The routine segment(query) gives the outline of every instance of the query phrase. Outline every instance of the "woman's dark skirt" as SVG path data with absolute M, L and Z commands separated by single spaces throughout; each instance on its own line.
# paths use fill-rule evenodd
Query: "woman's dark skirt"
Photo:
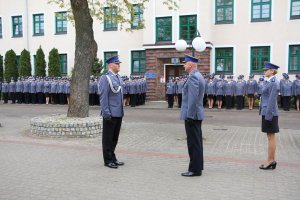
M 296 98 L 298 100 L 300 100 L 300 95 L 297 95 Z
M 265 116 L 262 116 L 262 132 L 269 133 L 278 133 L 279 131 L 278 120 L 278 116 L 273 116 L 272 121 L 265 120 Z
M 254 94 L 248 94 L 247 97 L 250 98 L 254 98 Z
M 217 101 L 222 101 L 223 97 L 223 95 L 217 95 L 217 99 L 216 97 Z
M 212 99 L 213 99 L 214 95 L 210 94 L 209 95 L 208 93 L 207 98 Z
M 50 96 L 48 92 L 46 92 L 45 95 L 45 97 L 49 97 Z

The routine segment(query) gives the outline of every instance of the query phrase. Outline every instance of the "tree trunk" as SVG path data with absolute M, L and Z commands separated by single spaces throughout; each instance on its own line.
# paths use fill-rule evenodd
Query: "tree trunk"
M 68 107 L 68 117 L 78 117 L 83 118 L 89 116 L 89 97 L 88 92 L 90 75 L 92 66 L 97 52 L 97 44 L 94 39 L 93 24 L 93 20 L 90 14 L 87 0 L 70 0 L 75 23 L 76 37 L 75 59 L 74 70 L 72 75 L 70 95 L 70 103 Z

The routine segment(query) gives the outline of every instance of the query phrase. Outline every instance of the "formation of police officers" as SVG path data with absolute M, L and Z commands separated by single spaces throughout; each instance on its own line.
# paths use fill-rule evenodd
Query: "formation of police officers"
M 258 81 L 255 80 L 253 74 L 250 75 L 248 81 L 244 80 L 244 75 L 239 75 L 235 81 L 233 75 L 224 76 L 226 75 L 220 75 L 218 79 L 214 73 L 210 75 L 204 75 L 205 81 L 206 82 L 205 93 L 203 103 L 205 107 L 207 104 L 209 109 L 213 108 L 216 104 L 219 109 L 224 107 L 227 109 L 233 109 L 236 104 L 236 109 L 240 110 L 244 108 L 245 102 L 245 97 L 247 97 L 249 109 L 251 110 L 253 109 L 254 99 L 256 98 L 260 99 L 261 94 L 264 81 L 264 77 L 260 77 Z M 289 111 L 291 106 L 291 99 L 294 95 L 296 101 L 299 101 L 300 95 L 300 74 L 296 74 L 296 80 L 293 81 L 289 80 L 289 75 L 285 73 L 282 74 L 283 77 L 280 81 L 280 100 L 281 106 L 285 111 Z M 171 78 L 167 84 L 166 82 L 166 94 L 168 101 L 168 108 L 173 108 L 174 104 L 174 100 L 176 102 L 178 107 L 181 108 L 182 94 L 182 89 L 185 82 L 188 76 L 184 75 L 175 78 Z M 299 110 L 299 103 L 296 104 L 296 109 Z
M 5 105 L 10 99 L 12 104 L 23 104 L 58 104 L 63 105 L 69 103 L 70 89 L 70 83 L 71 79 L 67 77 L 19 77 L 16 82 L 12 77 L 9 83 L 5 80 L 3 82 L 0 82 L 0 95 L 2 92 L 2 97 Z M 129 106 L 133 107 L 145 104 L 146 97 L 147 85 L 146 80 L 144 76 L 131 76 L 130 79 L 127 76 L 123 76 L 123 86 L 122 88 L 124 96 L 124 106 Z M 95 105 L 99 105 L 99 90 L 98 81 L 99 77 L 93 77 L 93 75 L 90 79 L 89 88 L 89 105 L 93 106 Z

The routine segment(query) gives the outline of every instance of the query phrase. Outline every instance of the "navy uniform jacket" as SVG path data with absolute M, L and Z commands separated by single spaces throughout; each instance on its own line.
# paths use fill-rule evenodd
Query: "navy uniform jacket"
M 177 84 L 177 89 L 176 93 L 178 94 L 182 94 L 183 84 L 184 86 L 184 81 L 180 80 Z
M 99 83 L 100 99 L 101 110 L 101 114 L 104 118 L 111 117 L 123 117 L 124 113 L 123 108 L 123 94 L 122 89 L 118 89 L 123 87 L 122 86 L 122 81 L 119 75 L 115 75 L 110 71 L 106 74 L 101 76 Z M 107 76 L 110 78 L 111 82 L 112 85 L 110 85 Z
M 223 89 L 223 85 L 224 85 L 222 81 L 219 81 L 215 83 L 216 93 L 216 95 L 223 95 L 224 93 Z
M 65 83 L 64 93 L 66 94 L 70 94 L 70 82 L 69 81 Z
M 260 110 L 259 114 L 263 116 L 265 116 L 265 120 L 272 121 L 273 117 L 274 116 L 278 116 L 278 110 L 277 99 L 279 91 L 280 86 L 279 85 L 279 81 L 274 77 L 271 78 L 271 79 L 265 82 L 263 87 L 262 89 L 261 102 L 260 106 Z
M 16 91 L 16 83 L 14 82 L 10 82 L 9 85 L 9 92 L 11 93 L 15 93 Z
M 23 81 L 23 93 L 29 93 L 30 91 L 30 87 L 31 83 L 27 80 L 28 81 Z
M 136 94 L 137 88 L 136 89 L 137 85 L 135 81 L 131 81 L 129 84 L 129 94 Z
M 284 80 L 280 81 L 280 90 L 281 96 L 292 96 L 293 92 L 292 89 L 293 91 L 293 83 L 289 80 Z
M 234 88 L 235 86 L 233 81 L 227 81 L 225 84 L 224 89 L 224 93 L 225 95 L 229 95 L 233 96 L 234 92 Z
M 44 82 L 40 81 L 38 82 L 37 83 L 36 92 L 38 93 L 43 92 L 44 88 L 43 89 L 44 85 Z
M 293 83 L 293 91 L 295 96 L 300 95 L 300 80 L 295 80 Z
M 242 81 L 237 81 L 235 85 L 234 95 L 235 94 L 237 96 L 241 96 L 245 95 L 246 91 L 245 83 Z
M 34 81 L 30 83 L 30 92 L 28 92 L 33 94 L 36 93 L 36 89 L 37 83 Z
M 257 92 L 260 96 L 262 93 L 262 87 L 263 89 L 264 82 L 261 81 L 261 83 L 260 81 L 257 85 Z
M 23 92 L 23 82 L 19 80 L 19 81 L 16 82 L 16 92 Z
M 2 83 L 2 93 L 8 93 L 9 92 L 9 88 L 8 83 L 4 83 L 6 82 Z
M 95 92 L 94 82 L 89 82 L 89 94 L 94 94 Z
M 43 92 L 46 93 L 50 93 L 51 85 L 51 83 L 47 81 L 44 83 L 44 85 L 43 90 L 44 88 Z
M 64 93 L 64 92 L 65 88 L 64 90 L 65 84 L 64 82 L 59 82 L 58 84 L 58 88 L 57 93 Z
M 57 93 L 57 92 L 58 88 L 57 90 L 58 84 L 58 82 L 53 81 L 52 83 L 51 81 L 50 93 Z
M 253 94 L 257 93 L 257 81 L 255 80 L 248 80 L 246 86 L 246 93 L 249 94 Z
M 213 82 L 208 82 L 206 86 L 206 89 L 205 90 L 207 95 L 215 95 L 216 91 L 215 87 L 215 83 Z
M 205 89 L 205 82 L 203 77 L 197 69 L 196 69 L 192 71 L 183 87 L 182 100 L 182 104 L 180 114 L 180 119 L 183 120 L 191 119 L 196 120 L 203 120 L 204 118 L 203 98 Z
M 167 88 L 166 93 L 167 94 L 174 94 L 175 93 L 174 89 L 175 91 L 175 83 L 171 82 L 168 82 L 166 85 Z

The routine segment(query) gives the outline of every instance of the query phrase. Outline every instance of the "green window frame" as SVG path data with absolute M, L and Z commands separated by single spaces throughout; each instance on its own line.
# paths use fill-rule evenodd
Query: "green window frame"
M 263 68 L 266 62 L 270 62 L 270 46 L 262 46 L 258 47 L 251 47 L 251 64 L 250 62 L 251 68 L 251 72 L 255 73 L 256 72 L 262 72 L 263 70 Z
M 2 32 L 2 17 L 0 17 L 0 38 L 2 38 L 3 37 Z
M 67 32 L 67 12 L 56 12 L 55 15 L 55 20 L 56 34 L 66 34 Z
M 157 17 L 156 20 L 156 42 L 165 42 L 169 41 L 170 43 L 172 40 L 172 17 Z
M 37 36 L 44 35 L 44 14 L 33 14 L 33 35 Z
M 272 4 L 272 0 L 251 0 L 251 21 L 254 22 L 271 21 Z
M 300 19 L 300 0 L 291 0 L 290 7 L 290 19 Z
M 21 37 L 23 36 L 22 25 L 22 16 L 12 16 L 12 23 L 13 37 Z
M 67 75 L 68 71 L 68 65 L 67 58 L 67 54 L 59 54 L 60 60 L 60 66 L 61 74 L 63 75 Z
M 233 23 L 234 9 L 234 0 L 215 0 L 215 23 L 218 24 L 229 24 Z
M 179 38 L 182 39 L 187 40 L 185 41 L 190 41 L 194 38 L 197 31 L 197 15 L 188 15 L 186 16 L 180 16 L 180 33 Z
M 117 56 L 118 54 L 118 52 L 116 51 L 108 51 L 104 52 L 104 58 L 105 68 L 107 71 L 107 65 L 106 60 L 114 56 Z
M 228 47 L 224 48 L 216 48 L 215 51 L 215 72 L 218 74 L 227 73 L 233 73 L 233 47 Z
M 289 63 L 288 68 L 289 72 L 300 72 L 300 44 L 296 44 L 298 45 L 289 45 Z
M 132 20 L 131 28 L 133 29 L 137 29 L 142 28 L 143 16 L 143 7 L 141 5 L 137 4 L 133 4 L 132 7 L 133 11 L 132 12 L 131 20 Z
M 146 52 L 145 50 L 142 50 L 138 51 L 131 51 L 131 72 L 134 73 L 145 73 L 146 71 Z
M 104 30 L 107 31 L 114 31 L 118 30 L 118 25 L 116 17 L 117 15 L 117 9 L 116 7 L 112 8 L 108 7 L 105 7 L 104 10 Z

